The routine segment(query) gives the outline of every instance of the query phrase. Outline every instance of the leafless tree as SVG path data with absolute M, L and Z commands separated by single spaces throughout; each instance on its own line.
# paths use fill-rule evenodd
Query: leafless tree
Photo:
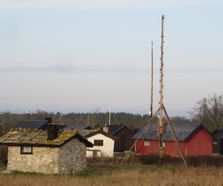
M 211 131 L 213 131 L 216 129 L 223 128 L 223 95 L 218 95 L 214 94 L 213 96 L 209 96 L 208 98 L 204 98 L 197 102 L 196 106 L 195 106 L 192 114 L 193 118 L 193 120 L 195 120 L 199 122 L 205 126 Z

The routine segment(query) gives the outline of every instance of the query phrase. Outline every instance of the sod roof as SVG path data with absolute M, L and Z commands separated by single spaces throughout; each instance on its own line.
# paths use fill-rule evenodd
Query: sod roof
M 92 145 L 88 140 L 83 137 L 75 130 L 71 130 L 63 131 L 59 133 L 58 137 L 52 140 L 48 140 L 47 137 L 47 131 L 40 130 L 22 129 L 13 129 L 15 130 L 11 130 L 0 138 L 0 144 L 2 144 L 14 146 L 26 145 L 37 146 L 42 146 L 57 147 L 61 146 L 70 140 L 74 138 L 77 138 L 87 146 L 91 147 Z

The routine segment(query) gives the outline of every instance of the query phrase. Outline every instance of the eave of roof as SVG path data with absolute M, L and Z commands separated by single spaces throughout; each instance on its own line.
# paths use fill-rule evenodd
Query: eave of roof
M 118 132 L 124 128 L 126 128 L 132 132 L 133 134 L 136 132 L 127 126 L 123 124 L 120 125 L 111 125 L 107 126 L 110 128 L 113 127 L 116 129 L 114 130 L 109 130 L 109 133 L 112 135 L 116 134 Z
M 116 139 L 116 138 L 108 133 L 107 133 L 102 130 L 100 130 L 92 132 L 85 136 L 87 138 L 91 137 L 98 134 L 101 134 L 105 136 L 114 140 Z

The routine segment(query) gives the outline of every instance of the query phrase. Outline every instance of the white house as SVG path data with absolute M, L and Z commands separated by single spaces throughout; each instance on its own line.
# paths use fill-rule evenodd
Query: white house
M 89 142 L 91 142 L 93 145 L 93 147 L 87 147 L 86 152 L 86 156 L 89 157 L 113 157 L 114 150 L 114 146 L 115 142 L 114 137 L 105 132 L 101 130 L 99 130 L 91 133 L 85 136 Z

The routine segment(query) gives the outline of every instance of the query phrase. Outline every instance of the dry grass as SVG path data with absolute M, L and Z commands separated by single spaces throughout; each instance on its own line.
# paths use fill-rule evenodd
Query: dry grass
M 50 175 L 50 176 L 35 174 L 25 174 L 19 173 L 8 175 L 0 174 L 0 186 L 20 186 L 18 185 L 25 186 L 85 186 L 104 186 L 108 185 L 125 186 L 149 186 L 147 185 L 156 186 L 172 186 L 191 185 L 198 186 L 209 185 L 218 186 L 223 185 L 223 167 L 201 167 L 185 169 L 181 167 L 165 166 L 161 168 L 154 166 L 141 166 L 123 165 L 125 166 L 117 165 L 117 167 L 113 166 L 113 167 L 107 166 L 109 167 L 102 166 L 90 167 L 88 171 L 78 176 L 73 177 L 67 176 L 60 176 Z

